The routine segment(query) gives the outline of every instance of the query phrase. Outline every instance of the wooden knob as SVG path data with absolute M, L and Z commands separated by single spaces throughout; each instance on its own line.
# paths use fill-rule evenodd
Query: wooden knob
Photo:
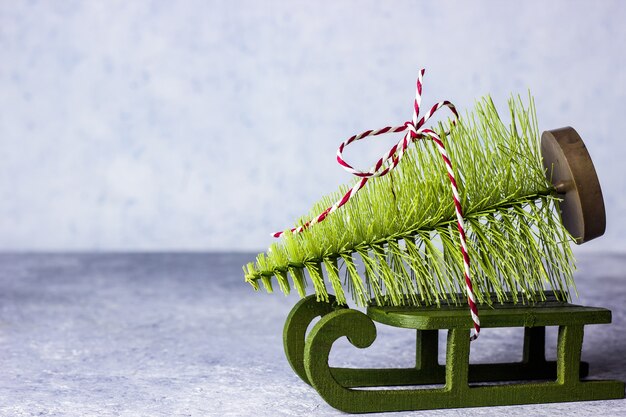
M 594 166 L 586 147 L 578 133 L 571 126 L 543 132 L 541 138 L 541 150 L 547 178 L 554 186 L 558 195 L 562 200 L 558 205 L 563 225 L 575 239 L 577 244 L 581 244 L 604 234 L 606 226 L 605 208 L 601 189 Z

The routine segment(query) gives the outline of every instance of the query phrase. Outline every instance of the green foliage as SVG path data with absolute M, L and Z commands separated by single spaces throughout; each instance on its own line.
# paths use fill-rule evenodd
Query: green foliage
M 305 269 L 319 299 L 327 301 L 329 283 L 339 303 L 347 303 L 344 287 L 350 292 L 356 304 L 427 305 L 464 302 L 465 296 L 462 261 L 451 190 L 443 161 L 434 143 L 426 138 L 411 146 L 396 169 L 386 176 L 373 179 L 348 203 L 319 223 L 296 235 L 285 233 L 279 243 L 272 244 L 267 254 L 260 254 L 255 262 L 244 266 L 245 279 L 257 290 L 259 279 L 268 291 L 272 291 L 271 280 L 275 276 L 282 291 L 289 292 L 288 274 L 300 295 L 305 294 Z M 573 286 L 572 274 L 573 266 L 569 243 L 571 239 L 558 218 L 554 189 L 546 179 L 541 161 L 539 137 L 533 100 L 525 107 L 520 98 L 509 100 L 510 120 L 508 126 L 501 120 L 491 99 L 487 97 L 476 104 L 474 112 L 463 116 L 456 125 L 437 126 L 455 171 L 465 218 L 472 277 L 476 297 L 480 303 L 490 303 L 488 293 L 496 293 L 498 301 L 533 302 L 544 298 L 543 290 L 552 289 L 563 299 L 568 298 L 568 288 Z M 331 205 L 355 182 L 320 200 L 297 224 L 303 224 Z

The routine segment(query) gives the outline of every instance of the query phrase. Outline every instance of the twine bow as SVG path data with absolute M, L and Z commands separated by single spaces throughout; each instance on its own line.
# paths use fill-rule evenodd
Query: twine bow
M 455 124 L 458 118 L 458 114 L 454 105 L 446 100 L 436 103 L 425 115 L 418 119 L 420 110 L 423 76 L 426 69 L 421 69 L 418 74 L 412 119 L 401 126 L 394 127 L 388 126 L 378 130 L 369 130 L 353 136 L 341 143 L 337 151 L 336 161 L 347 171 L 360 179 L 343 197 L 314 218 L 300 226 L 290 229 L 292 233 L 296 234 L 313 225 L 322 221 L 329 215 L 348 202 L 372 178 L 385 176 L 398 165 L 410 143 L 420 139 L 430 139 L 434 141 L 444 161 L 452 191 L 460 239 L 460 248 L 463 256 L 464 274 L 470 311 L 474 328 L 470 340 L 476 340 L 480 331 L 480 322 L 478 316 L 478 311 L 470 277 L 470 262 L 467 250 L 465 230 L 461 205 L 456 181 L 452 165 L 440 136 L 433 130 L 423 126 L 442 106 L 448 108 L 453 114 L 455 118 L 452 123 Z M 406 132 L 402 139 L 380 158 L 369 171 L 361 171 L 354 168 L 344 160 L 343 155 L 344 148 L 356 141 L 373 136 L 400 132 Z M 278 238 L 285 232 L 274 232 L 272 236 Z

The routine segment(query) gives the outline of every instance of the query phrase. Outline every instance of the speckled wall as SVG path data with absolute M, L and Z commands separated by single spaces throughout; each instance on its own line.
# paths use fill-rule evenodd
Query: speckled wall
M 0 250 L 128 249 L 209 250 L 258 249 L 270 243 L 269 232 L 286 227 L 322 195 L 351 179 L 333 160 L 337 144 L 354 133 L 406 121 L 410 116 L 414 81 L 419 67 L 426 67 L 424 104 L 448 98 L 464 111 L 478 98 L 489 92 L 501 107 L 511 92 L 525 94 L 529 87 L 536 99 L 541 130 L 572 124 L 582 134 L 595 161 L 604 190 L 608 213 L 608 235 L 587 245 L 587 249 L 610 250 L 626 247 L 626 223 L 619 218 L 626 212 L 624 154 L 626 150 L 625 83 L 626 3 L 617 1 L 433 2 L 306 2 L 108 1 L 0 2 Z M 365 168 L 392 140 L 355 145 L 348 157 Z

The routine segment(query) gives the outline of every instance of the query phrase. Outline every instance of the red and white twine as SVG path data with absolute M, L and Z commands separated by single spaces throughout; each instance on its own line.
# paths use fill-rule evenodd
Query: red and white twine
M 348 202 L 372 177 L 381 177 L 387 174 L 398 165 L 410 143 L 420 139 L 431 139 L 436 145 L 443 159 L 451 186 L 460 240 L 460 249 L 463 257 L 464 275 L 470 312 L 474 327 L 470 340 L 475 340 L 480 332 L 480 323 L 476 302 L 470 277 L 470 261 L 467 248 L 465 229 L 461 204 L 453 168 L 443 143 L 438 134 L 434 130 L 422 127 L 436 111 L 443 107 L 447 107 L 457 119 L 458 114 L 454 105 L 446 100 L 437 103 L 422 117 L 418 120 L 421 101 L 422 87 L 422 81 L 425 70 L 421 69 L 418 75 L 412 120 L 401 126 L 394 127 L 388 126 L 378 130 L 369 130 L 349 138 L 339 146 L 337 153 L 337 162 L 346 170 L 360 179 L 344 196 L 313 219 L 298 227 L 291 229 L 294 234 L 322 221 L 329 215 Z M 398 132 L 407 132 L 401 140 L 379 159 L 369 171 L 360 171 L 354 168 L 344 160 L 342 154 L 346 146 L 356 141 L 369 137 Z M 272 234 L 273 237 L 279 237 L 285 232 L 277 232 Z

